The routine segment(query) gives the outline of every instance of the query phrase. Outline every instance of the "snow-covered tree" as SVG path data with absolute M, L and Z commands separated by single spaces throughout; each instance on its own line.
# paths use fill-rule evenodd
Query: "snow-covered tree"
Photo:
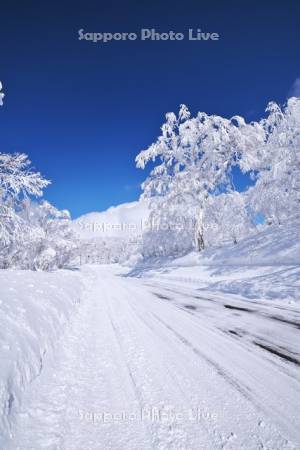
M 26 154 L 10 154 L 0 153 L 0 245 L 0 249 L 3 261 L 1 265 L 5 266 L 9 264 L 9 255 L 13 255 L 15 251 L 28 236 L 28 223 L 18 214 L 22 208 L 22 202 L 29 196 L 41 196 L 44 188 L 49 184 L 49 181 L 43 178 L 40 173 L 30 168 L 30 162 Z
M 10 199 L 15 200 L 20 200 L 20 197 L 24 197 L 31 195 L 38 197 L 42 196 L 44 188 L 50 184 L 50 181 L 46 180 L 40 173 L 35 171 L 30 167 L 31 161 L 29 160 L 27 155 L 18 153 L 10 154 L 0 153 L 0 180 L 1 198 L 5 201 Z
M 47 202 L 38 203 L 31 201 L 33 197 L 37 198 L 42 196 L 44 188 L 48 186 L 50 182 L 44 178 L 41 174 L 33 169 L 27 155 L 18 153 L 12 154 L 0 153 L 0 268 L 15 267 L 48 270 L 54 268 L 61 268 L 71 261 L 76 246 L 75 239 L 70 226 L 70 217 L 68 211 L 60 211 Z M 0 106 L 4 95 L 0 92 Z M 2 87 L 0 82 L 0 91 Z
M 206 203 L 204 213 L 204 219 L 205 227 L 204 232 L 205 240 L 209 246 L 219 246 L 227 242 L 231 242 L 236 244 L 243 238 L 255 231 L 255 227 L 251 219 L 252 219 L 247 207 L 247 196 L 235 191 L 224 193 L 217 196 L 210 196 Z
M 274 102 L 269 103 L 267 110 L 268 116 L 260 122 L 265 134 L 265 139 L 262 145 L 258 146 L 250 156 L 249 161 L 249 153 L 244 152 L 243 163 L 248 167 L 257 172 L 257 180 L 255 186 L 250 190 L 249 197 L 252 209 L 258 212 L 262 212 L 266 219 L 267 223 L 272 223 L 279 224 L 291 217 L 291 215 L 299 215 L 300 205 L 300 98 L 293 97 L 288 100 L 286 105 L 282 108 Z
M 268 105 L 267 117 L 257 122 L 246 123 L 242 117 L 238 116 L 228 119 L 200 112 L 193 119 L 185 105 L 181 105 L 178 116 L 169 112 L 161 129 L 162 133 L 148 149 L 140 152 L 136 159 L 137 167 L 144 169 L 151 160 L 155 165 L 149 176 L 143 184 L 143 196 L 150 198 L 151 220 L 158 226 L 144 234 L 144 253 L 165 254 L 187 251 L 193 246 L 201 250 L 208 244 L 221 242 L 230 238 L 234 242 L 244 235 L 253 231 L 254 216 L 258 213 L 262 213 L 267 223 L 281 223 L 292 215 L 299 215 L 300 195 L 300 98 L 290 98 L 283 108 L 273 102 Z M 238 166 L 243 172 L 251 175 L 256 182 L 254 186 L 247 191 L 247 195 L 239 195 L 233 186 L 230 174 L 234 166 Z M 183 217 L 189 224 L 193 224 L 192 228 L 177 230 L 176 225 Z
M 158 162 L 142 186 L 144 191 L 143 196 L 151 199 L 150 205 L 152 218 L 160 224 L 162 215 L 170 220 L 180 216 L 189 218 L 189 223 L 194 222 L 193 238 L 189 240 L 189 246 L 192 247 L 192 240 L 199 251 L 205 247 L 203 213 L 207 199 L 212 195 L 222 192 L 228 192 L 232 189 L 230 173 L 233 166 L 238 164 L 244 151 L 250 147 L 253 148 L 264 141 L 264 129 L 257 124 L 246 124 L 244 120 L 238 116 L 228 119 L 200 112 L 195 118 L 191 118 L 187 106 L 181 105 L 178 116 L 173 113 L 166 114 L 166 121 L 161 128 L 162 132 L 158 139 L 148 149 L 141 152 L 136 159 L 137 167 L 144 169 L 149 161 Z M 168 225 L 173 228 L 173 222 Z M 173 241 L 175 236 L 170 236 Z

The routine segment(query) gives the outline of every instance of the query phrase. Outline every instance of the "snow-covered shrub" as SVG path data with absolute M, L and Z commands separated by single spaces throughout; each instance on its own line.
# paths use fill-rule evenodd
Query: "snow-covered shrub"
M 65 210 L 61 211 L 46 201 L 39 203 L 32 202 L 27 199 L 24 203 L 22 214 L 23 219 L 27 223 L 30 230 L 28 236 L 23 245 L 22 254 L 17 258 L 20 262 L 18 266 L 24 268 L 38 270 L 49 270 L 64 267 L 71 263 L 75 256 L 77 247 L 76 239 L 75 235 L 70 226 L 70 217 L 69 212 Z
M 137 255 L 140 254 L 141 244 L 141 240 L 138 236 L 134 237 L 124 236 L 121 238 L 105 236 L 107 237 L 97 237 L 93 239 L 83 239 L 79 242 L 79 246 L 77 252 L 78 256 L 77 261 L 81 264 L 98 264 L 127 263 L 128 260 Z
M 22 202 L 23 209 L 20 207 L 17 213 L 14 210 L 11 220 L 9 232 L 5 239 L 1 239 L 0 254 L 0 268 L 6 268 L 11 267 L 36 270 L 50 270 L 65 267 L 71 263 L 76 255 L 77 243 L 76 237 L 70 226 L 70 216 L 68 211 L 60 211 L 47 202 L 36 203 L 27 199 Z M 5 223 L 8 224 L 8 218 Z M 2 237 L 6 236 L 2 233 Z

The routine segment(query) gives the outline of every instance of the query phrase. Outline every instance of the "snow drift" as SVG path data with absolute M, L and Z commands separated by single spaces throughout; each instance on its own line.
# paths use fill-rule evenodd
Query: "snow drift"
M 234 294 L 247 298 L 273 300 L 285 300 L 290 302 L 299 301 L 300 281 L 300 229 L 297 222 L 291 222 L 281 226 L 271 226 L 262 230 L 255 235 L 246 238 L 235 245 L 230 243 L 221 247 L 210 248 L 199 253 L 193 252 L 179 258 L 152 258 L 138 264 L 130 273 L 135 276 L 157 276 L 177 282 L 190 283 L 197 286 L 201 289 L 207 289 Z
M 1 362 L 0 373 L 0 437 L 8 433 L 15 409 L 20 403 L 22 390 L 40 374 L 46 354 L 50 353 L 62 334 L 75 309 L 76 304 L 80 301 L 84 285 L 79 272 L 64 270 L 53 272 L 38 272 L 19 270 L 0 270 L 1 295 L 0 300 L 0 358 Z
M 203 258 L 207 261 L 215 262 L 225 264 L 269 264 L 273 265 L 284 264 L 300 264 L 300 228 L 299 223 L 296 219 L 280 226 L 272 226 L 264 228 L 258 233 L 247 238 L 235 245 L 231 244 L 223 247 L 207 249 L 203 254 Z

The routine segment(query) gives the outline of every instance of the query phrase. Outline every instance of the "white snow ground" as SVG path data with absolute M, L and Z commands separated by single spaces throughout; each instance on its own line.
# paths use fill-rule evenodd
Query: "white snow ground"
M 7 435 L 15 412 L 19 407 L 23 393 L 28 384 L 34 384 L 34 380 L 42 373 L 45 356 L 50 354 L 79 303 L 84 289 L 85 280 L 76 272 L 63 270 L 52 273 L 15 270 L 0 270 L 0 446 L 2 450 L 1 437 Z
M 300 447 L 300 350 L 299 345 L 300 309 L 298 305 L 281 302 L 246 300 L 233 295 L 198 287 L 195 282 L 183 283 L 177 279 L 166 279 L 153 272 L 151 278 L 134 278 L 126 276 L 124 268 L 109 266 L 89 266 L 83 272 L 87 287 L 78 308 L 57 347 L 54 359 L 45 355 L 42 370 L 25 391 L 20 405 L 11 405 L 14 413 L 11 429 L 11 438 L 3 437 L 1 449 L 97 450 L 186 449 L 295 449 Z
M 209 248 L 200 253 L 191 253 L 180 258 L 158 258 L 141 262 L 132 269 L 132 275 L 142 277 L 158 276 L 165 280 L 193 285 L 216 292 L 238 295 L 248 299 L 267 300 L 282 300 L 292 303 L 299 301 L 300 297 L 300 233 L 299 222 L 290 220 L 290 223 L 280 226 L 269 227 L 241 241 L 235 245 L 231 243 L 217 248 Z
M 300 283 L 300 235 L 299 220 L 291 218 L 289 222 L 281 226 L 271 226 L 264 229 L 258 228 L 257 232 L 235 245 L 231 243 L 217 247 L 209 248 L 200 253 L 192 253 L 180 258 L 157 258 L 136 264 L 141 258 L 140 254 L 132 255 L 131 261 L 125 258 L 125 264 L 132 263 L 134 267 L 132 274 L 136 276 L 161 276 L 164 280 L 169 279 L 183 283 L 192 283 L 199 287 L 242 296 L 246 298 L 269 300 L 284 300 L 290 302 L 299 301 Z M 107 239 L 112 248 L 117 241 L 127 240 L 131 237 L 138 238 L 147 225 L 149 211 L 147 201 L 138 201 L 109 208 L 107 211 L 90 213 L 82 216 L 73 222 L 74 229 L 85 242 L 97 242 L 97 239 Z M 121 246 L 117 251 L 123 250 Z

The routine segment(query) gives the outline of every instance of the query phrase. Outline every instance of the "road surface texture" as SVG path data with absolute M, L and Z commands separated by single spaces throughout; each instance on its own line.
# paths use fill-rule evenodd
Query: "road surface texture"
M 276 303 L 241 300 L 170 281 L 163 281 L 159 277 L 137 279 L 118 274 L 117 269 L 108 267 L 90 267 L 93 276 L 80 307 L 59 343 L 54 357 L 45 359 L 40 374 L 27 389 L 13 429 L 8 449 L 95 450 L 200 449 L 300 449 L 300 357 L 299 353 L 300 307 Z

